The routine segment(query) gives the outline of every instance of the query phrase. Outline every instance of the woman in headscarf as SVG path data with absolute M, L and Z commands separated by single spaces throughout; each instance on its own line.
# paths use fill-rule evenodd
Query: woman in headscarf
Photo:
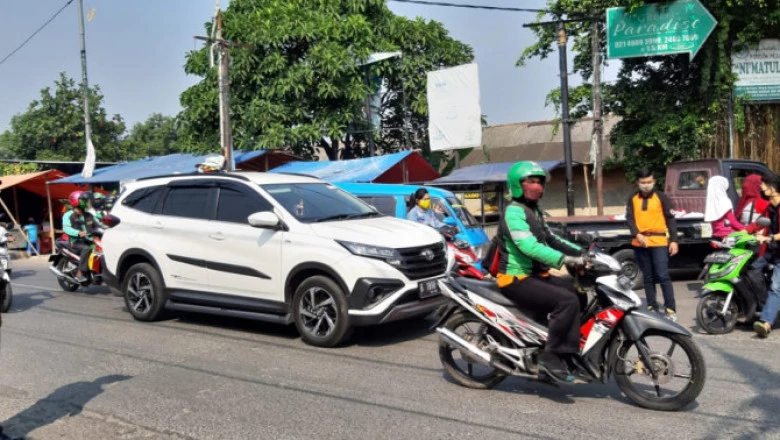
M 733 210 L 733 204 L 727 193 L 729 186 L 728 180 L 722 176 L 714 176 L 709 180 L 707 188 L 707 195 L 704 221 L 711 222 L 713 238 L 722 239 L 733 232 L 744 230 L 745 226 L 735 217 Z
M 762 176 L 758 174 L 750 174 L 744 180 L 742 186 L 742 195 L 738 202 L 737 207 L 735 212 L 739 217 L 740 222 L 745 225 L 751 224 L 764 214 L 767 207 L 769 206 L 769 202 L 765 200 L 761 197 L 761 190 Z

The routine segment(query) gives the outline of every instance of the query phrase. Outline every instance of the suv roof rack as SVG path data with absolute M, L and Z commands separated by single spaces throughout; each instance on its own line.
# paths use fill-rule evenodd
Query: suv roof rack
M 137 178 L 133 181 L 142 181 L 156 179 L 169 178 L 180 177 L 193 178 L 204 177 L 202 178 L 211 177 L 222 177 L 245 181 L 251 181 L 248 177 L 238 174 L 234 173 L 220 173 L 208 174 L 193 172 L 191 173 L 186 173 L 172 174 L 153 176 Z

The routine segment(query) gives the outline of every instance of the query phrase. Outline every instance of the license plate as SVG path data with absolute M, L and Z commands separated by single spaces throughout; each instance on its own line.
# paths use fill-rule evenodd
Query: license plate
M 422 299 L 442 294 L 437 279 L 421 282 L 418 284 L 419 296 Z

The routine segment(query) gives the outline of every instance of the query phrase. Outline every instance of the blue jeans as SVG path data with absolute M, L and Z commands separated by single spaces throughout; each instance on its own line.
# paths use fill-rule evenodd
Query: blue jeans
M 32 249 L 34 246 L 34 249 L 38 252 L 36 253 L 40 253 L 40 249 L 38 240 L 35 240 L 30 243 L 29 241 L 27 244 L 27 252 L 30 254 L 32 254 Z
M 648 307 L 658 308 L 656 296 L 656 284 L 660 284 L 663 295 L 665 308 L 671 309 L 676 311 L 676 307 L 673 287 L 669 273 L 668 267 L 669 263 L 669 255 L 667 246 L 659 246 L 655 247 L 639 248 L 634 247 L 634 252 L 637 263 L 644 276 L 644 288 Z
M 780 270 L 776 265 L 771 279 L 771 284 L 769 289 L 767 301 L 761 313 L 760 320 L 768 323 L 773 324 L 780 309 Z

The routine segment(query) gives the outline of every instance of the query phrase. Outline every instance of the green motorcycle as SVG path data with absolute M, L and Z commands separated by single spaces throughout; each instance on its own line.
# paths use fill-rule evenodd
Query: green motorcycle
M 721 242 L 712 242 L 715 247 L 721 249 L 710 254 L 704 260 L 705 266 L 700 276 L 705 282 L 698 296 L 701 298 L 697 306 L 697 319 L 700 326 L 709 334 L 725 334 L 733 331 L 738 321 L 749 323 L 755 320 L 767 299 L 767 289 L 773 266 L 769 265 L 761 269 L 753 269 L 752 264 L 757 260 L 759 244 L 755 236 L 742 231 L 730 234 Z M 761 218 L 756 223 L 760 226 L 768 226 L 769 220 Z

